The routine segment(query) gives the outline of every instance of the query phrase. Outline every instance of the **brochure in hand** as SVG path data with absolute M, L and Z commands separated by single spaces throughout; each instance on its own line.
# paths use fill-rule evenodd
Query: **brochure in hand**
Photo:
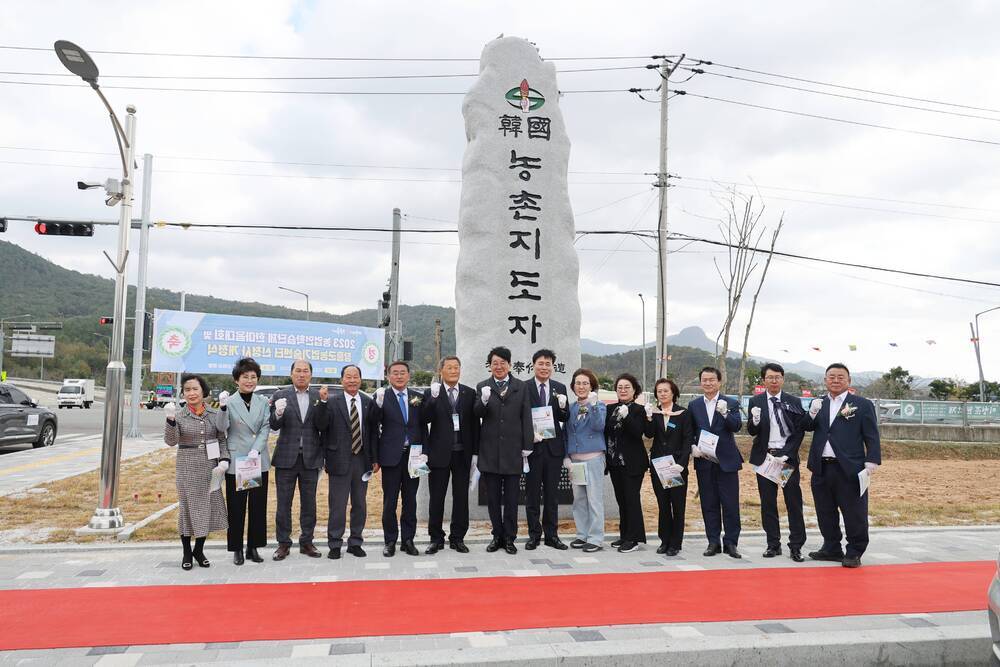
M 411 478 L 415 479 L 429 474 L 430 470 L 427 461 L 427 457 L 422 454 L 422 445 L 410 445 L 410 453 L 408 461 L 408 472 Z
M 794 471 L 794 467 L 776 458 L 768 453 L 763 463 L 758 466 L 753 466 L 754 471 L 759 475 L 774 482 L 782 487 L 786 485 Z
M 248 490 L 254 488 L 260 487 L 262 483 L 262 474 L 260 457 L 254 457 L 245 456 L 241 457 L 236 457 L 234 463 L 235 485 L 237 491 Z
M 673 476 L 668 469 L 675 465 L 675 461 L 672 455 L 650 459 L 659 480 L 663 488 L 674 488 L 682 486 L 686 483 L 681 475 Z

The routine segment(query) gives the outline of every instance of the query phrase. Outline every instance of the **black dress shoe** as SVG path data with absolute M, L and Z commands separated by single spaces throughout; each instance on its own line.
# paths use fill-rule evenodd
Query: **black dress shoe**
M 505 542 L 503 547 L 506 553 L 510 555 L 513 555 L 517 553 L 517 548 L 512 539 Z
M 670 547 L 666 549 L 665 555 L 669 557 L 673 557 L 678 555 L 680 550 L 680 549 L 674 547 Z
M 765 558 L 772 558 L 779 555 L 783 552 L 780 547 L 768 547 L 762 555 Z
M 314 558 L 320 558 L 321 554 L 317 548 L 311 543 L 307 544 L 301 544 L 299 548 L 300 553 L 308 556 Z
M 258 563 L 262 563 L 264 559 L 259 555 L 255 547 L 248 547 L 246 550 L 246 558 L 253 562 Z
M 821 561 L 842 562 L 844 555 L 835 553 L 827 552 L 821 550 L 808 553 L 810 559 Z
M 857 568 L 861 567 L 861 557 L 844 557 L 842 561 L 842 566 L 848 568 Z
M 735 545 L 725 545 L 723 548 L 723 552 L 733 558 L 737 559 L 741 559 L 742 555 L 738 551 Z
M 444 543 L 432 542 L 425 551 L 425 554 L 432 555 L 444 549 Z
M 540 543 L 540 539 L 535 537 L 531 537 L 526 543 L 524 548 L 527 550 L 534 550 L 538 547 Z
M 283 544 L 279 544 L 278 548 L 274 551 L 272 558 L 275 561 L 282 561 L 289 555 L 290 551 L 290 546 Z
M 401 547 L 401 551 L 409 555 L 414 556 L 419 556 L 420 554 L 419 550 L 415 546 L 412 540 L 403 540 Z
M 704 550 L 703 556 L 708 557 L 714 556 L 722 552 L 722 548 L 720 544 L 710 543 L 705 551 Z
M 486 549 L 487 552 L 492 553 L 497 551 L 503 546 L 503 542 L 500 538 L 494 537 L 488 545 Z
M 805 561 L 801 553 L 801 549 L 790 549 L 790 557 L 794 562 L 798 562 L 800 563 Z
M 341 548 L 331 548 L 328 553 L 327 558 L 332 560 L 336 560 L 341 558 Z
M 241 549 L 233 552 L 233 563 L 238 566 L 243 565 L 245 561 L 244 556 L 243 550 Z
M 384 557 L 393 557 L 396 552 L 396 546 L 395 542 L 391 543 L 387 543 L 384 547 L 382 552 Z
M 661 543 L 657 549 L 656 548 L 656 553 L 660 555 L 662 555 L 666 553 L 668 549 L 667 545 Z
M 462 540 L 457 540 L 450 542 L 449 547 L 454 550 L 460 553 L 469 553 L 469 549 Z
M 557 537 L 553 537 L 551 538 L 547 538 L 544 540 L 544 544 L 549 547 L 559 550 L 567 550 L 568 546 Z
M 569 546 L 574 549 L 583 549 L 587 545 L 586 541 L 578 539 L 574 539 Z
M 347 553 L 349 553 L 356 557 L 362 558 L 367 556 L 367 555 L 363 548 L 359 545 L 354 545 L 347 548 Z
M 611 543 L 611 547 L 617 548 L 620 547 L 623 542 L 623 540 L 621 539 L 617 539 Z

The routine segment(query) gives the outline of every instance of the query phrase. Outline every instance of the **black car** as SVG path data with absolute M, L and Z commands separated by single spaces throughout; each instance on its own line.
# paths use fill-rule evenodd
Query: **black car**
M 57 432 L 58 422 L 56 415 L 48 408 L 40 406 L 21 390 L 9 383 L 0 383 L 0 446 L 13 444 L 30 443 L 35 447 L 46 447 L 54 444 Z

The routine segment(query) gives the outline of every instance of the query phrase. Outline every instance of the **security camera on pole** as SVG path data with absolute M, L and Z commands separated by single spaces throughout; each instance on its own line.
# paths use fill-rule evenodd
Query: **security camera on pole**
M 125 380 L 125 367 L 123 359 L 126 317 L 126 273 L 131 222 L 135 161 L 135 106 L 126 107 L 127 115 L 124 129 L 96 82 L 99 74 L 97 65 L 83 49 L 68 41 L 61 40 L 54 43 L 56 54 L 67 69 L 87 82 L 99 96 L 109 113 L 122 162 L 123 174 L 120 184 L 112 178 L 104 185 L 107 197 L 106 202 L 110 207 L 120 202 L 118 248 L 116 261 L 104 253 L 116 271 L 111 351 L 106 377 L 106 394 L 101 457 L 98 505 L 86 529 L 117 532 L 125 525 L 121 512 L 117 505 L 117 491 L 123 432 L 123 411 Z M 94 185 L 80 182 L 77 186 L 86 190 Z

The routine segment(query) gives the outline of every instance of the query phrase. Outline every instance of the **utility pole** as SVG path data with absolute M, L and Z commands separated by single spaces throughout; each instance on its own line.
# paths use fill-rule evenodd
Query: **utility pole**
M 440 367 L 440 363 L 442 355 L 442 338 L 441 319 L 435 319 L 435 328 L 434 332 L 435 346 L 434 368 L 436 374 Z
M 662 80 L 660 86 L 661 98 L 660 121 L 660 149 L 657 187 L 659 187 L 659 212 L 657 236 L 658 256 L 657 316 L 656 364 L 656 377 L 667 377 L 667 371 L 667 267 L 667 238 L 668 234 L 667 209 L 668 174 L 667 167 L 669 77 L 685 58 L 683 53 L 674 64 L 664 57 L 660 70 Z
M 133 359 L 131 378 L 130 427 L 127 438 L 142 438 L 139 421 L 139 409 L 142 379 L 143 342 L 145 338 L 145 304 L 148 256 L 149 226 L 150 222 L 152 155 L 146 153 L 143 157 L 143 167 L 142 208 L 140 227 L 140 241 L 134 324 Z
M 641 302 L 642 310 L 642 324 L 641 353 L 642 375 L 642 385 L 645 391 L 649 392 L 649 387 L 647 383 L 646 346 L 645 337 L 645 330 L 646 326 L 645 321 L 645 302 L 642 293 L 638 293 Z M 655 402 L 655 391 L 653 397 Z M 663 377 L 658 375 L 657 377 Z
M 393 208 L 392 237 L 392 261 L 390 279 L 390 326 L 388 336 L 387 352 L 386 357 L 388 364 L 402 356 L 402 329 L 399 317 L 399 272 L 401 229 L 401 212 L 399 208 Z

